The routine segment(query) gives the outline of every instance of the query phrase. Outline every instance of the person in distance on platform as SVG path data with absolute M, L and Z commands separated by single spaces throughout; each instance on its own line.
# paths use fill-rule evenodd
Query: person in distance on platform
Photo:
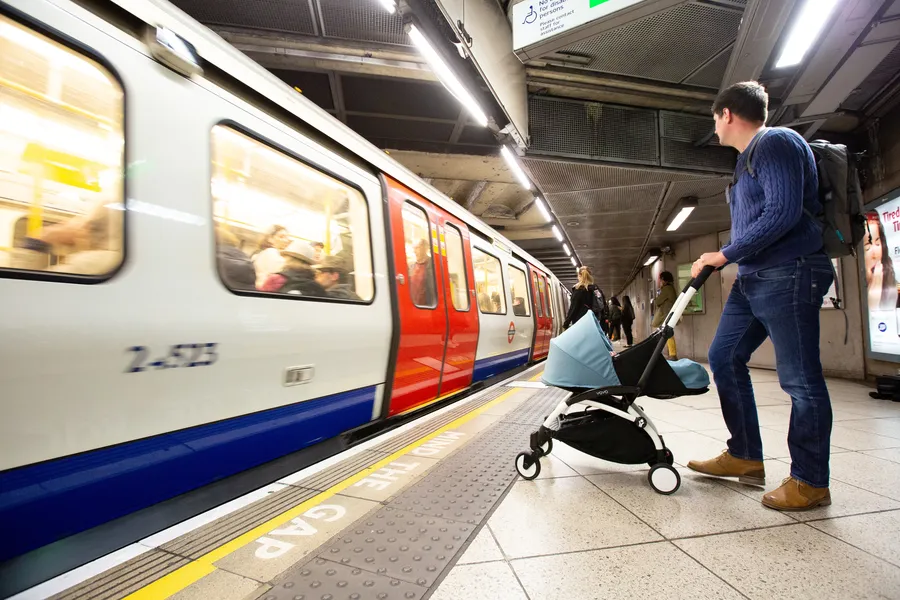
M 573 288 L 569 310 L 563 325 L 564 329 L 568 328 L 593 309 L 593 304 L 595 293 L 599 289 L 594 285 L 594 281 L 590 268 L 583 266 L 578 269 L 578 281 Z M 597 315 L 599 319 L 602 315 Z
M 766 128 L 768 94 L 757 81 L 732 85 L 719 94 L 712 109 L 720 144 L 739 150 L 734 182 L 729 191 L 732 224 L 731 241 L 722 251 L 703 254 L 691 268 L 695 278 L 705 266 L 721 267 L 733 262 L 740 266 L 709 352 L 709 360 L 720 399 L 723 415 L 731 435 L 726 452 L 708 461 L 691 461 L 688 468 L 708 475 L 737 478 L 748 485 L 766 485 L 758 416 L 747 362 L 767 337 L 773 340 L 780 386 L 793 399 L 788 441 L 792 461 L 791 474 L 778 489 L 764 495 L 762 505 L 777 510 L 800 511 L 830 504 L 829 461 L 832 409 L 820 361 L 820 307 L 833 279 L 831 262 L 823 250 L 822 231 L 811 216 L 821 212 L 815 158 L 803 137 L 788 128 Z M 752 175 L 746 170 L 747 148 L 752 148 Z
M 674 287 L 674 278 L 671 272 L 667 271 L 662 271 L 658 277 L 659 291 L 655 303 L 656 307 L 651 325 L 653 329 L 659 328 L 663 323 L 674 305 L 677 298 L 677 294 Z M 674 336 L 667 341 L 667 348 L 670 360 L 677 360 L 677 348 Z M 674 327 L 674 323 L 670 324 Z

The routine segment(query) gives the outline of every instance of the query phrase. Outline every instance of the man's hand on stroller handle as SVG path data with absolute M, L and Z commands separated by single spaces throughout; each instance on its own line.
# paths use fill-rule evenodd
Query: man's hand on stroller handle
M 721 251 L 717 252 L 705 253 L 696 261 L 692 264 L 691 273 L 692 278 L 697 278 L 705 266 L 710 266 L 716 268 L 722 267 L 727 263 L 727 259 Z

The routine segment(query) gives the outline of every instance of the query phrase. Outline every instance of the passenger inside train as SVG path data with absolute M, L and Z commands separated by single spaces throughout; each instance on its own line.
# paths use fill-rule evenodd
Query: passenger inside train
M 341 282 L 342 277 L 347 274 L 346 266 L 341 258 L 333 256 L 325 256 L 321 264 L 314 265 L 316 272 L 315 280 L 325 291 L 331 297 L 354 300 L 360 300 L 359 296 L 355 293 L 349 284 Z

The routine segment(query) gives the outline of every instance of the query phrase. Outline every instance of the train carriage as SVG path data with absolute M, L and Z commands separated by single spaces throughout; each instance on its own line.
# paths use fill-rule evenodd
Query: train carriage
M 565 291 L 543 265 L 175 8 L 149 0 L 5 0 L 0 3 L 0 333 L 0 524 L 6 534 L 1 561 L 360 428 L 388 422 L 470 390 L 480 382 L 543 358 L 565 312 Z

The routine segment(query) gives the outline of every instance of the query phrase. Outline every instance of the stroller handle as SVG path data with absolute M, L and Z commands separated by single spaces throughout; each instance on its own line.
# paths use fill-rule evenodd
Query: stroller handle
M 683 289 L 681 293 L 686 293 L 689 288 L 693 288 L 695 291 L 700 289 L 705 284 L 707 280 L 716 269 L 715 267 L 706 265 L 696 277 L 691 279 Z
M 681 318 L 684 311 L 697 291 L 701 288 L 716 268 L 712 266 L 705 266 L 697 277 L 694 278 L 685 286 L 663 323 L 661 328 L 676 324 Z

